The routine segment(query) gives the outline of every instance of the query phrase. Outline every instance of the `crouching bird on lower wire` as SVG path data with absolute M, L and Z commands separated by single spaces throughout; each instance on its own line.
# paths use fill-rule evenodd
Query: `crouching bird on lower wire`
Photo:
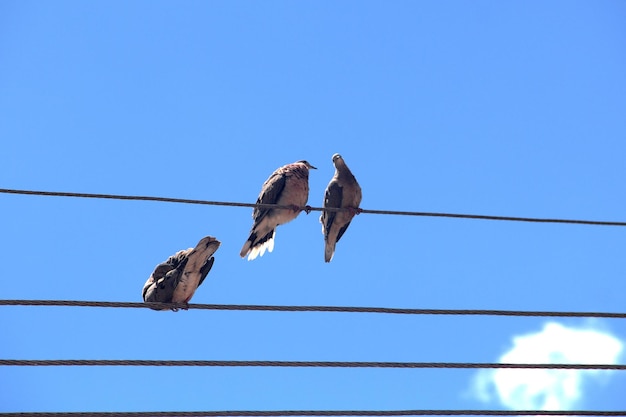
M 290 206 L 290 208 L 267 208 L 255 207 L 253 213 L 253 224 L 249 237 L 241 249 L 240 255 L 243 259 L 248 254 L 248 261 L 264 254 L 266 250 L 272 253 L 274 246 L 274 237 L 277 226 L 284 224 L 296 218 L 307 202 L 309 193 L 309 169 L 317 169 L 304 159 L 294 163 L 283 166 L 274 171 L 264 183 L 256 202 L 258 204 L 272 204 Z
M 362 193 L 361 188 L 356 179 L 346 164 L 341 155 L 334 153 L 332 160 L 335 167 L 335 174 L 326 188 L 323 204 L 323 208 L 342 208 L 347 210 L 337 211 L 323 211 L 320 217 L 325 244 L 325 252 L 324 254 L 325 262 L 330 262 L 334 255 L 336 244 L 344 234 L 354 216 L 361 211 L 359 207 L 362 197 Z
M 142 293 L 145 302 L 179 303 L 188 303 L 198 287 L 202 284 L 214 264 L 214 257 L 212 256 L 222 243 L 214 237 L 208 236 L 201 239 L 195 247 L 179 251 L 157 266 L 145 284 Z M 155 310 L 164 310 L 168 308 L 149 307 Z

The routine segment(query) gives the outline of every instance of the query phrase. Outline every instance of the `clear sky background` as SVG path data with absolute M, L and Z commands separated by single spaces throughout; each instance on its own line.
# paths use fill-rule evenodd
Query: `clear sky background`
M 254 203 L 264 180 L 279 166 L 305 158 L 319 169 L 310 175 L 310 205 L 321 206 L 325 187 L 333 174 L 331 155 L 341 153 L 363 188 L 362 208 L 621 221 L 626 221 L 626 3 L 622 1 L 184 1 L 0 1 L 0 184 L 1 188 L 159 196 Z M 278 228 L 274 252 L 250 262 L 237 256 L 250 230 L 252 209 L 163 203 L 1 195 L 2 299 L 141 301 L 141 288 L 156 264 L 210 234 L 222 242 L 212 271 L 191 302 L 198 303 L 361 306 L 451 309 L 491 309 L 625 312 L 626 228 L 521 223 L 363 214 L 353 221 L 330 264 L 325 264 L 318 211 Z M 626 322 L 618 320 L 205 311 L 157 312 L 147 309 L 0 306 L 0 357 L 6 359 L 138 359 L 384 361 L 625 363 Z M 492 409 L 626 409 L 626 373 L 518 371 L 264 368 L 12 367 L 0 367 L 0 411 L 100 411 Z

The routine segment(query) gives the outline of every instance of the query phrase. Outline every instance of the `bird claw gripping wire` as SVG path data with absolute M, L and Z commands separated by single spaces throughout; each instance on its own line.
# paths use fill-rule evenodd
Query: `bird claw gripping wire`
M 171 310 L 171 311 L 176 312 L 180 311 L 181 309 L 187 311 L 189 310 L 189 304 L 188 302 L 185 302 L 181 303 L 176 303 L 177 305 L 176 307 L 172 307 Z M 179 307 L 178 305 L 183 305 Z
M 312 211 L 312 207 L 310 205 L 306 205 L 303 210 L 304 210 L 307 215 Z

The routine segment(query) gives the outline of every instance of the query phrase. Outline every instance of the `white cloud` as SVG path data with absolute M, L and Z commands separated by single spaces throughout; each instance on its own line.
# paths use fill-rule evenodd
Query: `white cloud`
M 497 369 L 480 371 L 474 381 L 473 391 L 477 398 L 484 402 L 491 402 L 495 396 L 505 408 L 527 410 L 531 409 L 544 410 L 570 410 L 582 400 L 584 383 L 590 381 L 600 382 L 609 377 L 611 371 L 593 370 Z M 513 347 L 499 358 L 499 363 L 530 363 L 617 364 L 624 346 L 622 341 L 609 333 L 597 329 L 568 327 L 555 322 L 547 322 L 540 332 L 513 337 Z

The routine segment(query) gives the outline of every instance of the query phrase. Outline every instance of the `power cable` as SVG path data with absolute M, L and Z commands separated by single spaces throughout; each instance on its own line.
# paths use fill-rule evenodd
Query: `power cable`
M 438 410 L 300 410 L 280 410 L 274 411 L 270 410 L 256 411 L 200 411 L 158 412 L 44 412 L 0 413 L 0 417 L 217 417 L 221 416 L 228 417 L 256 417 L 289 416 L 317 417 L 332 416 L 462 416 L 548 416 L 626 416 L 626 410 L 502 410 L 447 410 L 442 409 Z
M 138 308 L 183 309 L 239 311 L 297 312 L 319 312 L 352 313 L 393 314 L 418 315 L 465 315 L 498 316 L 545 317 L 583 317 L 606 318 L 626 318 L 626 313 L 598 312 L 570 312 L 548 311 L 530 311 L 471 309 L 422 309 L 374 307 L 324 306 L 246 305 L 202 304 L 127 302 L 93 301 L 57 300 L 0 300 L 0 306 L 49 306 L 82 307 L 125 308 Z
M 528 364 L 506 363 L 460 363 L 438 362 L 374 362 L 324 361 L 240 361 L 218 360 L 40 360 L 0 359 L 0 366 L 147 366 L 170 367 L 311 367 L 334 368 L 417 368 L 428 369 L 437 368 L 460 369 L 564 369 L 587 370 L 626 370 L 626 365 L 616 364 Z
M 66 197 L 147 201 L 223 206 L 270 208 L 281 208 L 292 209 L 292 206 L 270 204 L 229 202 L 201 200 L 161 197 L 82 193 L 26 190 L 8 189 L 0 189 L 0 193 L 11 194 Z M 359 209 L 358 213 L 371 214 L 396 215 L 428 217 L 439 217 L 469 219 L 525 222 L 548 223 L 575 224 L 610 226 L 626 226 L 626 222 L 566 219 L 521 217 L 446 213 L 428 212 L 381 210 Z M 329 208 L 305 206 L 298 208 L 307 212 L 314 211 L 325 211 L 329 212 L 350 211 L 346 208 Z

